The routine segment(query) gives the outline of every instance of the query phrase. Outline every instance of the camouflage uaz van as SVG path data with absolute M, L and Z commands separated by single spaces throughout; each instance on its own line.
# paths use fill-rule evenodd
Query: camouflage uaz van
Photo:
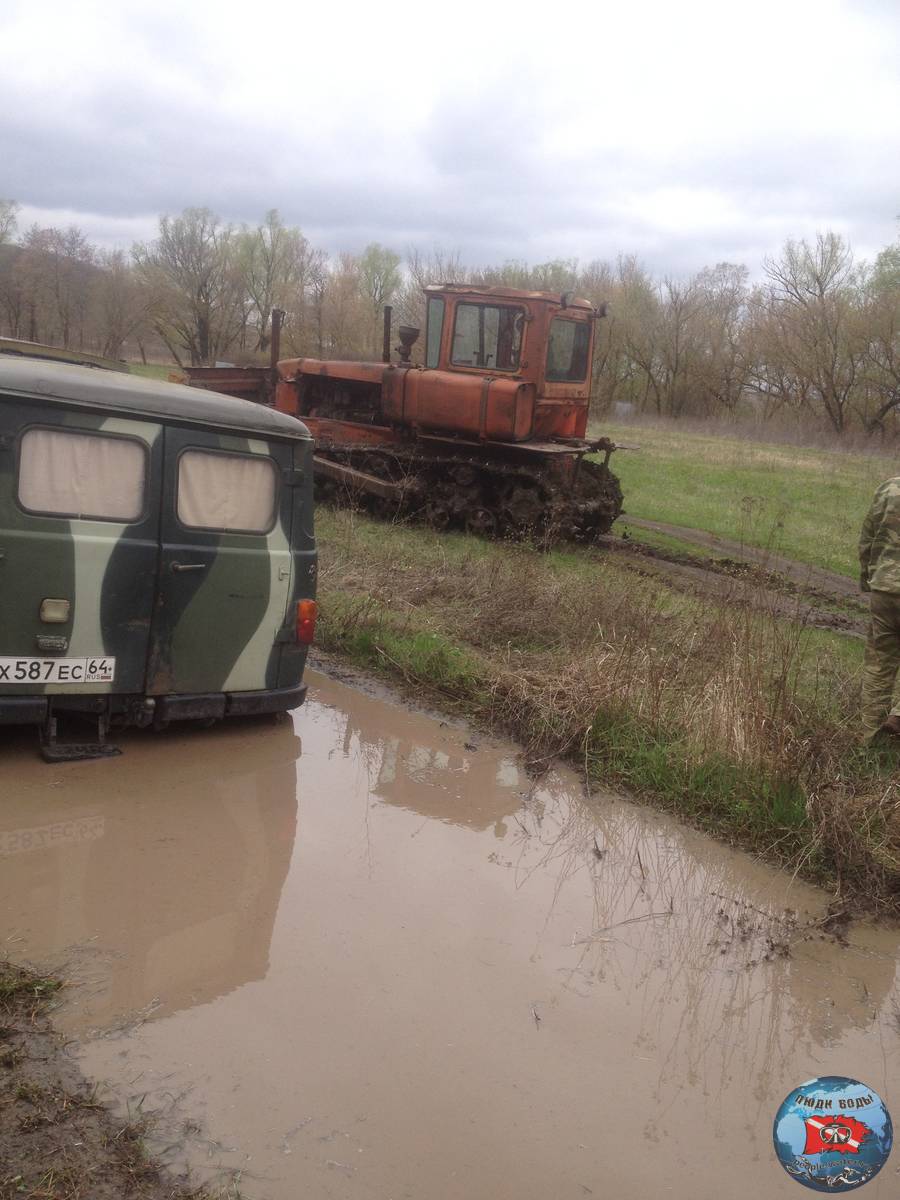
M 101 369 L 0 353 L 0 724 L 39 724 L 47 757 L 73 757 L 106 752 L 109 724 L 164 725 L 178 719 L 213 720 L 231 715 L 278 712 L 304 700 L 303 669 L 315 621 L 316 554 L 312 510 L 312 440 L 300 421 L 268 408 L 231 397 Z M 91 722 L 91 737 L 74 747 L 60 745 L 62 724 Z

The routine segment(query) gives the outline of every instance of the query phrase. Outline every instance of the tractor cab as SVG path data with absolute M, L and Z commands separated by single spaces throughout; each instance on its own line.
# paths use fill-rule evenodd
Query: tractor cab
M 588 301 L 566 294 L 524 291 L 510 288 L 447 284 L 426 287 L 426 324 L 424 367 L 459 375 L 494 376 L 531 383 L 535 394 L 536 431 L 542 436 L 584 437 L 590 393 L 595 319 L 601 315 Z

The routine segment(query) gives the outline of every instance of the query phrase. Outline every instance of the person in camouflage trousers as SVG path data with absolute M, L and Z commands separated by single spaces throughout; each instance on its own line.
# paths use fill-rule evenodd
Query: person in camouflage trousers
M 885 482 L 878 488 L 863 526 L 859 544 L 862 591 L 870 593 L 871 620 L 865 658 L 862 701 L 863 736 L 868 743 L 881 731 L 900 738 L 900 698 L 894 701 L 894 690 L 900 663 L 900 475 Z

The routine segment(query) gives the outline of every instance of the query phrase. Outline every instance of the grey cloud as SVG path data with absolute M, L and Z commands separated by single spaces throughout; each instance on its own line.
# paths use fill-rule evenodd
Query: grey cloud
M 509 258 L 600 257 L 636 252 L 654 269 L 681 274 L 722 259 L 759 261 L 787 235 L 809 236 L 812 226 L 845 223 L 859 240 L 876 244 L 889 238 L 900 197 L 898 157 L 823 134 L 801 148 L 767 130 L 667 153 L 637 146 L 611 150 L 586 142 L 562 156 L 549 147 L 548 94 L 538 74 L 514 63 L 472 94 L 447 90 L 416 134 L 379 135 L 363 113 L 348 113 L 332 136 L 286 112 L 229 116 L 216 101 L 216 65 L 199 51 L 197 30 L 188 30 L 171 53 L 185 69 L 181 85 L 171 72 L 161 82 L 141 62 L 151 61 L 170 26 L 145 15 L 137 37 L 143 53 L 94 86 L 83 103 L 60 109 L 50 95 L 26 94 L 0 78 L 0 109 L 6 114 L 0 136 L 0 191 L 38 208 L 68 209 L 107 218 L 145 216 L 205 203 L 229 220 L 257 220 L 272 206 L 327 249 L 356 249 L 375 239 L 400 247 L 442 245 L 476 264 Z M 628 207 L 629 200 L 672 187 L 715 190 L 729 199 L 736 213 L 725 229 L 661 229 Z M 616 120 L 612 106 L 602 120 Z
M 253 200 L 266 164 L 263 149 L 187 97 L 167 95 L 132 81 L 131 85 L 99 85 L 84 108 L 74 113 L 15 104 L 0 84 L 0 104 L 7 113 L 0 146 L 5 166 L 5 189 L 29 203 L 49 207 L 70 207 L 115 215 L 185 206 L 187 196 L 229 196 L 237 209 Z

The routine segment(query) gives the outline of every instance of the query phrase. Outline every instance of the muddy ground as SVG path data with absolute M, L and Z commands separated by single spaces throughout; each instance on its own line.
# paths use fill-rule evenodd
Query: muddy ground
M 587 794 L 577 773 L 558 767 L 534 779 L 510 744 L 410 706 L 376 685 L 364 689 L 312 672 L 310 700 L 288 720 L 128 735 L 121 759 L 47 767 L 25 736 L 5 732 L 0 747 L 0 898 L 7 954 L 67 980 L 52 1015 L 94 1098 L 111 1100 L 113 1128 L 125 1128 L 135 1113 L 154 1113 L 147 1142 L 168 1169 L 220 1185 L 231 1178 L 249 1200 L 327 1197 L 523 1200 L 588 1196 L 788 1198 L 797 1191 L 771 1153 L 773 1113 L 792 1087 L 815 1074 L 847 1073 L 863 1080 L 895 1105 L 900 1053 L 899 932 L 830 917 L 825 895 L 669 819 L 609 793 Z M 900 1176 L 890 1163 L 866 1192 L 875 1200 L 895 1195 Z
M 612 534 L 602 539 L 603 550 L 616 552 L 636 572 L 660 577 L 682 590 L 731 604 L 756 608 L 818 628 L 827 629 L 853 637 L 864 638 L 868 627 L 868 606 L 854 579 L 790 559 L 769 550 L 761 549 L 698 530 L 625 516 Z M 667 535 L 696 548 L 696 552 L 681 552 L 676 548 L 644 544 L 628 537 L 628 527 Z
M 115 1200 L 130 1196 L 140 1200 L 186 1200 L 210 1195 L 178 1182 L 149 1158 L 142 1143 L 146 1124 L 139 1115 L 121 1117 L 100 1101 L 96 1084 L 90 1082 L 68 1055 L 61 1037 L 52 1028 L 48 1011 L 57 990 L 55 982 L 0 961 L 0 1199 L 5 1200 Z

